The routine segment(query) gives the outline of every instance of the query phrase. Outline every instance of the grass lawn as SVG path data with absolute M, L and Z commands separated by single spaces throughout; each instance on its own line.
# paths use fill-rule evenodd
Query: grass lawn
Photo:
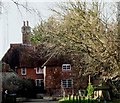
M 78 100 L 75 99 L 74 101 L 72 100 L 67 99 L 69 98 L 64 98 L 60 100 L 59 99 L 59 103 L 79 103 Z M 120 100 L 115 100 L 113 101 L 106 101 L 106 103 L 120 103 Z M 84 99 L 81 99 L 81 103 L 88 103 L 88 100 L 86 99 L 82 100 Z M 92 100 L 94 101 L 90 100 L 89 103 L 98 103 L 98 101 L 96 100 Z M 99 102 L 102 103 L 104 103 L 104 101 Z

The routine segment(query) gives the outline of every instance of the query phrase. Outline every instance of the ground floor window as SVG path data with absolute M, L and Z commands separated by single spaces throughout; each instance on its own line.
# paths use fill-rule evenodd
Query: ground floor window
M 63 86 L 65 88 L 71 88 L 73 84 L 73 80 L 71 79 L 67 79 L 65 80 L 61 80 L 61 86 Z
M 44 84 L 44 83 L 43 79 L 36 79 L 35 82 L 36 82 L 36 86 L 43 86 Z

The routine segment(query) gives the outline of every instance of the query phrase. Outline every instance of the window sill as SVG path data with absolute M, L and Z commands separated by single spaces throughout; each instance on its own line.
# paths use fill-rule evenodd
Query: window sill
M 62 69 L 63 72 L 71 72 L 71 70 L 64 70 Z
M 36 73 L 37 75 L 41 74 L 45 74 L 43 73 Z
M 26 76 L 26 74 L 21 74 L 22 76 Z

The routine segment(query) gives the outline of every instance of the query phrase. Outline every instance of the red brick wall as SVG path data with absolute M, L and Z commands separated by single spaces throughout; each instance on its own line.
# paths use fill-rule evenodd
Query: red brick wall
M 17 69 L 18 75 L 23 78 L 30 78 L 35 80 L 36 79 L 45 79 L 45 83 L 44 86 L 45 84 L 45 89 L 46 89 L 48 94 L 52 94 L 51 93 L 56 95 L 60 95 L 62 94 L 61 81 L 61 80 L 68 79 L 72 79 L 72 70 L 70 71 L 62 71 L 62 66 L 47 66 L 45 70 L 45 74 L 36 74 L 36 70 L 33 68 L 27 68 L 27 74 L 24 76 L 21 75 L 21 68 Z M 73 91 L 73 89 L 74 88 L 75 89 L 73 85 L 73 87 L 73 88 L 69 88 L 64 88 L 65 92 L 68 93 L 72 93 Z M 73 84 L 74 84 L 74 80 L 73 79 Z
M 61 86 L 61 80 L 66 79 L 70 79 L 71 77 L 71 71 L 62 71 L 62 65 L 61 67 L 59 66 L 55 67 L 47 67 L 46 69 L 45 84 L 45 88 L 47 91 L 47 93 L 53 92 L 51 93 L 55 94 L 53 93 L 60 95 L 61 95 L 62 91 Z M 72 92 L 72 88 L 65 88 L 65 92 L 67 93 L 71 93 Z
M 26 75 L 24 77 L 21 73 L 21 68 L 18 68 L 17 71 L 18 75 L 22 78 L 26 78 L 35 79 L 33 80 L 38 79 L 44 79 L 44 75 L 42 74 L 36 74 L 36 70 L 33 68 L 26 68 Z
M 60 75 L 61 76 L 60 72 L 61 73 L 60 67 L 47 67 L 46 70 L 45 84 L 45 88 L 60 88 L 61 79 Z

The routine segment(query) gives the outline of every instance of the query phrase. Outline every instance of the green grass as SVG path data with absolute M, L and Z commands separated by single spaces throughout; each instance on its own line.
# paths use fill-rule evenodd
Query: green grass
M 63 98 L 59 100 L 59 103 L 78 103 L 78 100 L 75 99 L 73 102 L 72 98 L 70 101 L 68 98 Z M 120 100 L 115 100 L 113 101 L 108 101 L 105 103 L 120 103 Z M 88 103 L 88 99 L 81 99 L 81 103 Z M 89 103 L 94 103 L 98 103 L 97 100 L 93 100 L 93 102 L 92 101 L 91 99 Z M 104 101 L 99 102 L 102 103 L 104 103 Z
M 70 100 L 67 98 L 61 98 L 63 99 L 59 100 L 59 103 L 78 103 L 78 101 L 75 97 L 74 102 L 73 99 L 70 99 Z M 88 103 L 88 99 L 81 99 L 81 103 Z M 91 99 L 89 103 L 96 103 L 98 102 L 95 100 L 93 100 L 95 102 L 92 102 L 92 101 Z

